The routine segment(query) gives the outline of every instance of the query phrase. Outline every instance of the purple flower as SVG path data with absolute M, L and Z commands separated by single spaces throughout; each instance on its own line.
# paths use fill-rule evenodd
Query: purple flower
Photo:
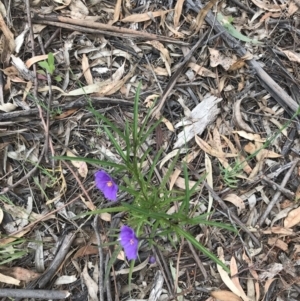
M 123 248 L 124 248 L 125 254 L 128 260 L 134 260 L 137 258 L 138 250 L 138 239 L 133 229 L 127 226 L 123 226 L 121 229 L 120 234 L 120 243 Z
M 150 264 L 154 264 L 156 261 L 156 260 L 155 256 L 151 255 L 153 256 L 150 256 L 149 261 Z
M 116 201 L 117 199 L 118 186 L 108 174 L 104 171 L 101 170 L 95 173 L 95 183 L 97 188 L 104 194 L 105 198 L 112 201 Z

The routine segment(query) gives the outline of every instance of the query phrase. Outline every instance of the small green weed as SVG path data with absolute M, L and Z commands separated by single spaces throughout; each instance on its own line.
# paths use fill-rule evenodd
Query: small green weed
M 54 56 L 52 52 L 49 52 L 48 55 L 48 59 L 45 61 L 38 62 L 38 65 L 42 68 L 46 70 L 51 76 L 53 75 L 56 68 L 55 67 L 55 63 Z M 53 78 L 58 82 L 60 82 L 62 79 L 60 75 L 58 75 Z M 38 73 L 45 75 L 45 73 L 43 70 L 39 70 Z
M 139 122 L 139 96 L 140 88 L 138 88 L 134 103 L 133 122 L 125 121 L 124 129 L 117 128 L 114 123 L 94 109 L 91 104 L 89 109 L 95 117 L 98 126 L 101 125 L 101 129 L 106 134 L 115 150 L 123 162 L 117 163 L 100 160 L 85 158 L 76 158 L 76 160 L 83 161 L 97 165 L 102 169 L 106 167 L 114 169 L 114 173 L 120 180 L 123 185 L 119 185 L 119 190 L 127 192 L 131 197 L 132 203 L 123 202 L 120 206 L 96 210 L 88 213 L 82 214 L 79 217 L 107 212 L 127 212 L 127 219 L 126 223 L 135 230 L 137 237 L 142 237 L 147 238 L 150 246 L 156 243 L 155 239 L 159 236 L 172 238 L 170 242 L 174 244 L 184 238 L 191 242 L 197 249 L 228 271 L 228 269 L 213 253 L 208 250 L 189 233 L 189 229 L 195 225 L 203 224 L 222 228 L 230 231 L 237 232 L 234 228 L 226 224 L 207 220 L 207 214 L 196 216 L 192 216 L 190 212 L 190 199 L 196 193 L 199 186 L 205 177 L 200 178 L 193 187 L 189 188 L 189 178 L 187 165 L 183 163 L 182 167 L 185 181 L 185 191 L 175 190 L 169 190 L 168 185 L 169 179 L 175 168 L 179 157 L 179 151 L 160 182 L 155 177 L 155 169 L 163 154 L 163 149 L 157 152 L 150 147 L 146 146 L 147 141 L 157 126 L 162 121 L 157 121 L 149 126 L 149 122 L 151 117 L 151 109 L 148 113 L 140 126 Z M 178 208 L 177 212 L 171 214 L 165 213 L 174 205 L 174 201 L 178 203 Z M 152 162 L 146 171 L 141 167 L 150 156 Z M 149 237 L 143 235 L 145 226 L 151 227 L 151 233 Z M 74 157 L 57 157 L 57 159 L 74 160 Z M 173 241 L 174 234 L 178 237 Z M 131 269 L 134 263 L 131 261 Z M 122 149 L 121 145 L 125 145 Z

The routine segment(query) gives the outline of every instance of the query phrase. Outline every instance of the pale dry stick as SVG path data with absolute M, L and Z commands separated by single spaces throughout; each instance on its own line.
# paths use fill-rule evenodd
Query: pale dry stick
M 178 285 L 179 271 L 179 264 L 182 251 L 184 243 L 184 239 L 182 237 L 180 246 L 177 257 L 176 270 L 176 276 L 174 286 L 174 296 L 176 293 Z
M 102 243 L 99 231 L 99 216 L 97 215 L 95 215 L 93 226 L 95 233 L 97 241 L 98 247 L 97 245 L 98 250 L 99 260 L 99 264 L 98 266 L 99 272 L 98 287 L 99 285 L 98 291 L 99 289 L 99 295 L 100 301 L 104 301 L 104 287 L 103 270 L 104 272 L 103 265 L 103 256 Z
M 294 199 L 295 197 L 295 193 L 294 193 L 288 189 L 285 188 L 275 182 L 271 180 L 267 177 L 266 176 L 262 176 L 262 181 L 266 182 L 271 186 L 280 192 L 284 195 L 289 199 Z
M 204 277 L 205 281 L 208 277 L 207 273 L 201 261 L 192 244 L 188 241 L 187 241 L 190 251 L 191 251 L 195 261 L 196 261 L 197 264 Z
M 51 299 L 55 300 L 60 299 L 65 299 L 69 297 L 70 296 L 70 292 L 66 291 L 44 290 L 40 290 L 32 289 L 29 290 L 25 289 L 13 289 L 1 288 L 0 291 L 0 297 L 11 298 L 19 298 L 23 299 L 24 298 L 43 299 L 47 299 L 47 300 Z
M 258 225 L 261 227 L 263 224 L 266 218 L 274 206 L 278 201 L 281 195 L 281 191 L 277 191 L 274 195 L 272 199 L 268 205 L 266 209 L 259 220 Z M 294 160 L 292 165 L 285 175 L 280 186 L 283 188 L 285 187 L 288 181 L 291 176 L 294 169 L 298 163 L 299 162 L 299 158 L 296 158 L 298 159 Z
M 154 40 L 171 43 L 182 45 L 189 45 L 189 43 L 184 42 L 177 39 L 171 38 L 150 33 L 126 28 L 122 27 L 105 24 L 97 22 L 82 20 L 73 19 L 66 17 L 58 16 L 54 16 L 56 17 L 46 15 L 40 16 L 34 16 L 34 20 L 43 20 L 52 21 L 56 22 L 58 27 L 62 27 L 67 24 L 71 24 L 74 26 L 79 26 L 83 28 L 91 29 L 96 29 L 101 32 L 107 35 L 111 35 L 121 37 L 124 35 L 126 35 L 132 38 L 141 38 L 149 40 Z
M 259 247 L 261 246 L 259 241 L 239 219 L 235 214 L 231 212 L 230 215 L 232 220 L 242 229 L 249 235 L 255 244 Z M 218 203 L 225 212 L 224 213 L 228 215 L 229 211 L 229 209 L 227 205 L 225 203 L 212 188 L 208 185 L 206 181 L 203 181 L 204 185 L 211 194 L 212 196 Z

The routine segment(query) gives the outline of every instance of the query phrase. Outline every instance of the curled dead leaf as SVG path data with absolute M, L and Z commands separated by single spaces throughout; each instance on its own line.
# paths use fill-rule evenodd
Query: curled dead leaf
M 165 11 L 159 10 L 161 11 L 151 12 L 151 16 L 148 12 L 146 13 L 138 14 L 134 14 L 124 18 L 121 20 L 120 21 L 124 23 L 137 22 L 142 22 L 150 20 L 153 18 L 160 17 L 173 10 L 169 10 Z
M 241 103 L 243 99 L 240 99 L 234 103 L 233 110 L 233 118 L 236 125 L 243 130 L 247 132 L 254 133 L 254 132 L 250 127 L 249 125 L 245 123 L 242 117 L 241 111 L 240 109 Z
M 238 215 L 240 215 L 241 214 L 244 209 L 245 211 L 245 204 L 242 198 L 238 196 L 235 194 L 229 194 L 223 199 L 226 201 L 228 201 L 235 205 L 237 208 Z
M 211 292 L 211 296 L 221 301 L 242 301 L 242 299 L 238 297 L 238 296 L 231 292 L 230 291 L 220 290 L 221 291 L 217 291 Z
M 88 171 L 88 167 L 86 162 L 81 161 L 71 160 L 72 165 L 77 168 L 79 174 L 84 178 L 86 178 Z M 76 158 L 77 156 L 72 153 L 71 151 L 67 151 L 67 156 Z
M 284 223 L 284 227 L 286 228 L 290 228 L 300 223 L 300 207 L 297 208 L 289 212 L 288 216 L 285 218 Z

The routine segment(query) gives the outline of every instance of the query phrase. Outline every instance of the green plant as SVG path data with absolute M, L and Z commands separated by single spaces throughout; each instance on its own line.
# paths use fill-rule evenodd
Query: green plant
M 54 56 L 52 52 L 49 52 L 48 55 L 48 59 L 45 61 L 38 62 L 38 65 L 42 68 L 46 70 L 51 76 L 54 74 L 55 68 L 55 63 Z M 53 78 L 58 82 L 60 82 L 62 79 L 60 75 L 58 75 Z M 45 75 L 45 72 L 43 70 L 39 70 L 38 72 Z
M 151 109 L 148 113 L 140 126 L 139 123 L 139 96 L 140 86 L 138 87 L 134 103 L 134 111 L 132 124 L 126 120 L 124 130 L 117 127 L 114 123 L 94 109 L 90 102 L 89 109 L 95 117 L 97 124 L 101 126 L 104 132 L 108 137 L 116 151 L 122 160 L 122 163 L 117 163 L 85 158 L 76 158 L 76 160 L 83 161 L 103 167 L 113 168 L 115 173 L 121 178 L 124 184 L 119 186 L 120 190 L 127 192 L 131 197 L 132 203 L 122 203 L 121 206 L 96 210 L 80 215 L 79 217 L 86 215 L 97 214 L 107 212 L 127 212 L 127 219 L 126 223 L 136 231 L 138 237 L 143 236 L 144 227 L 147 226 L 151 227 L 151 233 L 148 239 L 149 245 L 154 244 L 156 236 L 165 236 L 170 238 L 172 244 L 172 238 L 174 234 L 179 238 L 174 241 L 179 241 L 183 237 L 192 243 L 195 247 L 206 255 L 215 262 L 228 271 L 228 269 L 215 255 L 208 250 L 189 233 L 189 228 L 196 225 L 204 224 L 213 226 L 236 232 L 234 228 L 228 225 L 221 223 L 207 220 L 207 214 L 196 216 L 191 215 L 190 210 L 190 198 L 196 193 L 200 183 L 204 180 L 204 177 L 200 178 L 190 189 L 189 184 L 189 180 L 188 169 L 185 163 L 181 164 L 185 180 L 185 191 L 173 190 L 168 190 L 168 182 L 173 172 L 179 157 L 179 151 L 160 182 L 155 177 L 155 172 L 156 166 L 162 156 L 163 150 L 156 152 L 147 146 L 147 141 L 157 126 L 162 121 L 156 121 L 150 127 Z M 177 212 L 170 214 L 166 213 L 175 202 L 179 205 Z M 147 170 L 142 169 L 142 163 L 146 161 L 150 156 L 152 162 Z M 74 160 L 74 157 L 57 157 L 57 159 Z M 120 145 L 125 145 L 124 150 Z M 134 263 L 130 263 L 132 268 Z

